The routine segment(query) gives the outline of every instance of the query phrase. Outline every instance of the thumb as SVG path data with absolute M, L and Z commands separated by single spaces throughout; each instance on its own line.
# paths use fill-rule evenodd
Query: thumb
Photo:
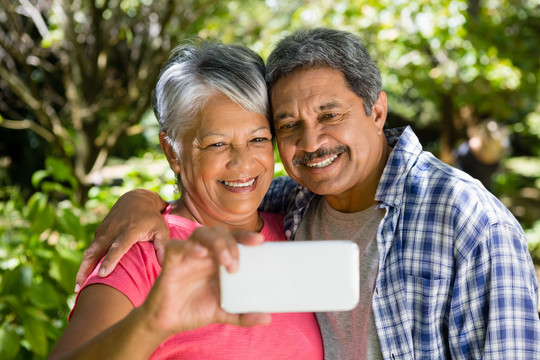
M 154 233 L 152 239 L 159 264 L 163 265 L 165 250 L 166 246 L 170 239 L 170 231 L 167 225 L 163 222 L 162 226 L 159 227 Z
M 93 242 L 84 253 L 82 261 L 77 273 L 76 277 L 76 281 L 75 292 L 77 292 L 87 278 L 92 272 L 105 252 L 99 242 Z
M 105 277 L 109 275 L 115 268 L 118 263 L 121 259 L 123 255 L 128 252 L 132 244 L 123 244 L 122 240 L 115 241 L 117 242 L 112 243 L 100 266 L 98 273 L 98 277 Z M 119 239 L 123 238 L 123 234 L 117 238 Z
M 161 266 L 163 266 L 164 256 L 165 258 L 165 252 L 166 246 L 169 241 L 170 240 L 168 236 L 166 237 L 161 235 L 161 233 L 157 233 L 154 238 L 153 245 L 154 243 L 154 247 L 158 261 Z

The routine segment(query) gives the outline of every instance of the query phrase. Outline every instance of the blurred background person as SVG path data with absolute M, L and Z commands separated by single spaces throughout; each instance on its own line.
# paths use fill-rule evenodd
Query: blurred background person
M 491 191 L 494 174 L 499 170 L 501 161 L 510 149 L 509 132 L 507 127 L 491 119 L 489 119 L 469 128 L 467 132 L 468 140 L 464 141 L 453 151 L 454 165 L 458 168 L 466 172 L 476 179 L 480 180 L 485 187 Z

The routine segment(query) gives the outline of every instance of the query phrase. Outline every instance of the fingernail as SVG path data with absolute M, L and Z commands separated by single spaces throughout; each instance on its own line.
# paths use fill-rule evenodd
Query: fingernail
M 101 277 L 105 277 L 107 274 L 106 269 L 102 266 L 101 266 L 98 272 L 98 276 Z
M 78 284 L 76 284 L 75 287 L 74 292 L 77 293 L 78 293 L 80 289 L 80 285 Z
M 204 247 L 200 245 L 196 244 L 193 248 L 193 250 L 196 254 L 201 255 L 205 255 L 207 252 L 207 248 Z
M 233 261 L 228 268 L 228 272 L 230 273 L 234 273 L 238 271 L 238 263 L 237 261 Z
M 223 264 L 228 264 L 231 262 L 232 258 L 229 251 L 226 249 L 221 252 L 220 259 Z

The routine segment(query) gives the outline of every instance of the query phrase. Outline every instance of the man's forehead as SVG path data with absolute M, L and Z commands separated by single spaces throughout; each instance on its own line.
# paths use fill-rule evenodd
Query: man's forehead
M 330 67 L 326 66 L 316 66 L 310 67 L 304 66 L 293 70 L 277 79 L 273 84 L 271 90 L 273 91 L 275 87 L 279 85 L 287 82 L 293 80 L 295 83 L 304 81 L 309 82 L 315 81 L 321 78 L 330 78 L 334 81 L 345 80 L 345 74 L 340 70 L 334 69 Z
M 328 91 L 337 86 L 347 86 L 347 82 L 343 72 L 329 67 L 318 67 L 304 68 L 306 67 L 297 69 L 278 79 L 271 87 L 271 96 L 275 97 L 285 91 L 289 91 L 294 90 L 298 91 L 309 92 L 318 87 L 326 87 Z M 329 84 L 332 87 L 328 88 Z
M 327 108 L 336 107 L 342 105 L 347 101 L 344 98 L 348 97 L 348 88 L 344 83 L 342 87 L 337 83 L 321 83 L 315 81 L 311 83 L 298 84 L 292 83 L 292 86 L 275 88 L 270 97 L 274 110 L 283 107 L 300 105 L 319 108 Z

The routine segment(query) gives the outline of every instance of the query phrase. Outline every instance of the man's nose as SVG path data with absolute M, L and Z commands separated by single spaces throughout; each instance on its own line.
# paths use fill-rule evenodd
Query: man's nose
M 297 147 L 301 150 L 308 152 L 314 152 L 320 148 L 321 146 L 327 142 L 327 136 L 324 132 L 320 127 L 303 127 L 301 135 L 297 143 Z

